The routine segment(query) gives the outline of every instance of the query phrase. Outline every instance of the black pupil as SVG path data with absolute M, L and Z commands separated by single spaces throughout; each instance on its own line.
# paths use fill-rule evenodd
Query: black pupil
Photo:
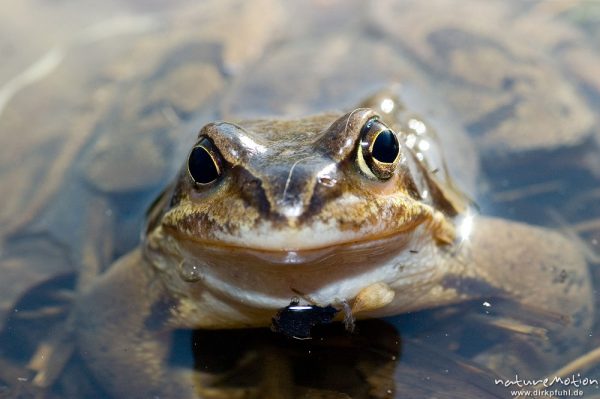
M 376 138 L 372 148 L 372 156 L 378 161 L 384 163 L 392 163 L 396 158 L 399 152 L 399 145 L 397 139 L 395 135 L 390 129 L 382 131 Z
M 205 184 L 209 183 L 217 179 L 219 175 L 218 170 L 213 160 L 206 149 L 203 147 L 199 146 L 194 148 L 190 154 L 188 161 L 188 166 L 191 176 L 196 183 Z

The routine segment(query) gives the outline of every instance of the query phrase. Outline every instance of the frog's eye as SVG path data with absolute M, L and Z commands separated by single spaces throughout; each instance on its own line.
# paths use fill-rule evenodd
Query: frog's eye
M 221 155 L 209 139 L 204 137 L 196 144 L 190 153 L 188 159 L 188 173 L 196 185 L 205 185 L 214 182 L 222 173 Z
M 372 118 L 362 127 L 360 145 L 358 149 L 358 163 L 364 173 L 370 176 L 374 176 L 380 179 L 387 179 L 391 177 L 397 165 L 400 158 L 400 145 L 396 134 L 389 128 L 376 118 Z

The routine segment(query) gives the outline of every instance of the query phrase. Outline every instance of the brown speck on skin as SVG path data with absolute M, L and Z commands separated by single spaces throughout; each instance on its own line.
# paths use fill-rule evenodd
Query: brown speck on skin
M 558 283 L 563 283 L 567 280 L 568 276 L 568 274 L 566 270 L 562 269 L 555 278 L 554 281 Z

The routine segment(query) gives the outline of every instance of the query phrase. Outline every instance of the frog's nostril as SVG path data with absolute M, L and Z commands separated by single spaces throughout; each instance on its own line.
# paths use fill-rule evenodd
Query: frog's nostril
M 333 187 L 337 182 L 337 180 L 336 179 L 329 176 L 319 176 L 317 179 L 319 184 L 320 184 L 327 187 Z
M 337 179 L 335 178 L 337 170 L 337 167 L 335 163 L 331 163 L 320 170 L 317 175 L 317 179 L 318 183 L 324 186 L 329 187 L 333 187 L 337 183 Z

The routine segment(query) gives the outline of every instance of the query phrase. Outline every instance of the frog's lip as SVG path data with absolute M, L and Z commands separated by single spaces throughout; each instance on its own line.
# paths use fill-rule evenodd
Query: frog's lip
M 315 233 L 316 229 L 290 230 L 282 234 L 282 230 L 274 231 L 269 234 L 261 234 L 256 231 L 252 231 L 255 235 L 249 240 L 244 240 L 234 236 L 222 236 L 218 239 L 199 237 L 183 233 L 172 227 L 164 228 L 178 240 L 187 242 L 204 250 L 224 250 L 230 252 L 247 253 L 274 263 L 297 264 L 313 260 L 343 249 L 358 249 L 362 247 L 371 247 L 380 245 L 387 242 L 410 237 L 425 220 L 414 220 L 414 221 L 394 230 L 374 231 L 368 232 L 360 231 L 349 234 L 337 231 L 337 235 L 333 239 L 330 234 L 327 240 Z M 296 245 L 302 241 L 305 245 Z M 251 236 L 249 232 L 247 236 Z

